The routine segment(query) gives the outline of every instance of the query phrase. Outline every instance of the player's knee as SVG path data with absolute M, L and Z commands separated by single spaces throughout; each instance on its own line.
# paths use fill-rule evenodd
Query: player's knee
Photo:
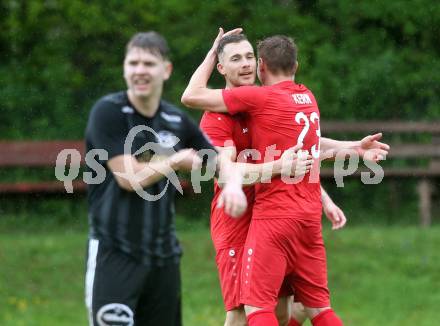
M 342 321 L 339 317 L 331 308 L 332 307 L 326 307 L 324 308 L 306 308 L 306 312 L 308 313 L 311 320 L 312 325 L 316 326 L 321 325 L 326 325 L 343 326 L 343 322 Z
M 245 304 L 244 309 L 246 316 L 247 316 L 257 311 L 264 309 L 265 308 L 252 306 L 246 305 Z
M 275 312 L 276 313 L 276 317 L 280 326 L 287 326 L 289 322 L 290 318 L 290 314 L 289 307 L 285 305 L 277 305 Z
M 283 313 L 276 313 L 276 315 L 278 322 L 280 326 L 287 326 L 289 322 L 290 318 L 288 313 L 285 311 L 281 312 Z
M 318 315 L 322 312 L 326 310 L 328 310 L 332 308 L 329 306 L 327 307 L 318 308 L 308 307 L 304 307 L 305 312 L 308 318 L 312 319 Z
M 228 311 L 226 315 L 225 326 L 246 326 L 247 322 L 245 313 L 243 309 L 233 309 L 235 310 Z
M 301 303 L 297 302 L 294 302 L 292 303 L 291 318 L 294 318 L 297 322 L 301 324 L 304 323 L 307 318 L 307 315 L 304 307 Z

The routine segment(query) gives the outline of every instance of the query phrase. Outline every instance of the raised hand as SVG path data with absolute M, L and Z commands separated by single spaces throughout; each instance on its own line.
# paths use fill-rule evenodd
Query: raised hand
M 378 141 L 382 138 L 382 133 L 378 133 L 373 135 L 369 135 L 363 138 L 360 143 L 359 153 L 364 159 L 377 162 L 377 161 L 384 160 L 390 149 L 390 145 L 386 144 Z
M 219 42 L 223 37 L 230 35 L 236 34 L 240 34 L 243 30 L 242 28 L 236 28 L 229 31 L 225 33 L 222 27 L 220 27 L 219 30 L 218 34 L 213 43 L 211 50 L 212 51 L 215 53 L 216 53 Z

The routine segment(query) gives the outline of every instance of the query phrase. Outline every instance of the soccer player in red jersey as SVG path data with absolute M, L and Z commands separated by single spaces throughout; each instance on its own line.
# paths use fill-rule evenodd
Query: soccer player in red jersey
M 263 87 L 247 86 L 224 90 L 209 90 L 206 85 L 216 60 L 213 53 L 209 54 L 194 74 L 182 98 L 182 102 L 187 106 L 204 108 L 210 111 L 236 113 L 245 112 L 249 115 L 252 128 L 251 133 L 253 146 L 261 153 L 267 154 L 267 149 L 277 147 L 282 152 L 296 143 L 304 143 L 304 149 L 309 151 L 316 160 L 312 172 L 299 182 L 294 182 L 285 178 L 276 178 L 270 183 L 262 183 L 255 186 L 256 199 L 253 210 L 252 220 L 246 241 L 242 275 L 241 300 L 244 304 L 249 325 L 278 325 L 274 312 L 279 290 L 283 281 L 287 277 L 295 292 L 296 299 L 304 304 L 306 313 L 315 326 L 334 325 L 342 325 L 341 321 L 331 308 L 328 288 L 325 251 L 321 229 L 321 196 L 319 180 L 319 162 L 320 150 L 352 148 L 362 155 L 373 152 L 373 157 L 379 159 L 387 153 L 387 146 L 376 141 L 379 136 L 358 142 L 338 142 L 321 139 L 319 125 L 320 113 L 314 96 L 305 86 L 294 83 L 294 77 L 298 64 L 296 60 L 297 50 L 292 40 L 284 36 L 275 36 L 266 39 L 259 44 L 258 49 L 259 55 L 257 72 Z
M 250 222 L 252 211 L 252 204 L 254 200 L 254 187 L 246 187 L 244 190 L 248 200 L 248 208 L 245 214 L 239 219 L 232 219 L 221 209 L 217 208 L 217 200 L 220 193 L 220 187 L 215 183 L 214 194 L 211 207 L 211 233 L 216 253 L 216 260 L 225 308 L 227 312 L 225 326 L 246 325 L 246 320 L 243 308 L 239 300 L 241 261 L 244 246 Z M 240 114 L 233 116 L 228 114 L 211 112 L 205 112 L 200 123 L 202 129 L 219 151 L 227 151 L 231 160 L 236 159 L 240 162 L 249 162 L 251 143 L 247 116 Z M 254 84 L 255 80 L 256 62 L 252 46 L 243 34 L 235 34 L 216 39 L 212 48 L 216 50 L 219 61 L 217 67 L 220 73 L 225 77 L 227 89 L 235 87 Z M 346 221 L 344 214 L 333 202 L 322 188 L 324 211 L 335 229 L 342 227 Z M 282 325 L 287 325 L 289 317 L 288 312 L 288 306 L 291 300 L 286 296 L 290 293 L 289 289 L 283 289 L 277 311 L 278 322 Z M 294 305 L 294 319 L 303 320 L 302 314 L 298 313 L 303 309 L 300 303 Z

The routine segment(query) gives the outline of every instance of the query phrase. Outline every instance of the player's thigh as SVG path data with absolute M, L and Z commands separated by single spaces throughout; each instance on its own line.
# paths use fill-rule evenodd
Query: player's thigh
M 117 250 L 104 246 L 93 240 L 89 242 L 89 253 L 87 262 L 86 283 L 86 302 L 89 313 L 89 323 L 93 325 L 120 325 L 123 321 L 128 324 L 133 323 L 136 310 L 137 300 L 140 294 L 140 290 L 144 284 L 145 276 L 148 272 L 148 269 L 130 257 Z
M 153 326 L 157 325 L 166 326 L 179 326 L 182 324 L 181 317 L 181 288 L 180 263 L 173 263 L 165 266 L 152 268 L 150 273 L 147 277 L 145 285 L 142 290 L 142 293 L 136 308 L 136 316 L 135 318 L 136 326 Z

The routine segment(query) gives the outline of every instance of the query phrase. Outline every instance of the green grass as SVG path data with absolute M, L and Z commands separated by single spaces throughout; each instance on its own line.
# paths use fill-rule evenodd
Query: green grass
M 410 227 L 394 227 L 356 226 L 337 232 L 325 231 L 329 262 L 329 283 L 332 294 L 333 306 L 347 326 L 404 326 L 408 325 L 427 326 L 437 325 L 440 279 L 440 228 L 436 227 L 426 230 Z M 78 221 L 46 224 L 34 219 L 3 217 L 0 222 L 0 325 L 86 325 L 86 313 L 83 302 L 84 255 L 85 251 L 87 228 L 84 222 Z M 185 250 L 182 268 L 184 315 L 185 325 L 190 326 L 222 325 L 224 315 L 213 257 L 213 252 L 208 229 L 199 222 L 179 222 L 180 238 Z

